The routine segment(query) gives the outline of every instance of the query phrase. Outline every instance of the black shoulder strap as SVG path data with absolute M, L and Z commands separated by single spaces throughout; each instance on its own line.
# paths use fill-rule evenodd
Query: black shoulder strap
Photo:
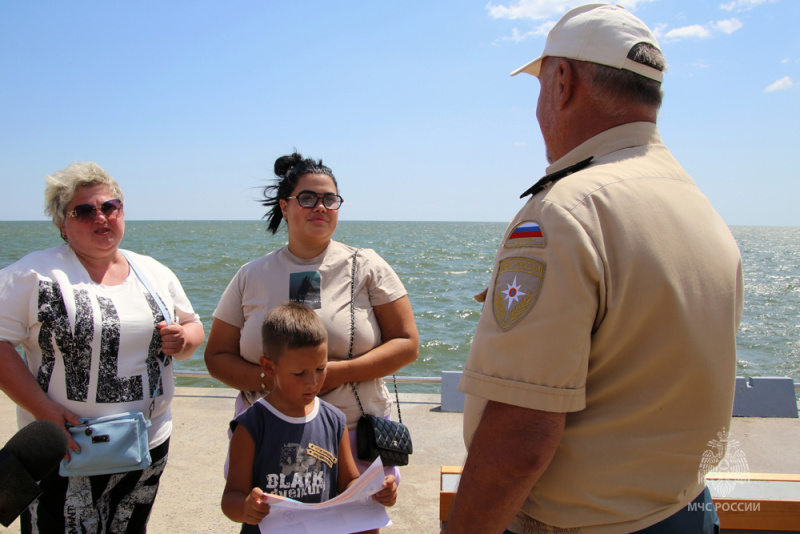
M 581 170 L 588 166 L 593 159 L 593 156 L 592 156 L 575 164 L 567 167 L 561 170 L 545 176 L 530 188 L 520 195 L 520 199 L 528 195 L 535 195 L 537 194 L 550 184 L 555 182 L 571 174 Z

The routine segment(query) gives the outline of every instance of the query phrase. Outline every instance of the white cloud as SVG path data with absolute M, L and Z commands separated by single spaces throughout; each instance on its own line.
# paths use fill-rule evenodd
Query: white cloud
M 720 4 L 720 8 L 727 11 L 745 11 L 750 10 L 763 4 L 768 2 L 773 3 L 778 0 L 735 0 L 724 4 Z
M 551 28 L 555 25 L 555 21 L 548 21 L 537 26 L 532 30 L 526 32 L 522 32 L 516 27 L 512 29 L 512 33 L 510 36 L 502 37 L 493 43 L 495 44 L 502 41 L 509 41 L 517 43 L 536 37 L 546 36 L 549 32 Z
M 530 31 L 524 31 L 514 28 L 511 35 L 498 39 L 495 43 L 503 41 L 521 42 L 534 37 L 545 36 L 555 24 L 557 19 L 572 8 L 585 4 L 587 0 L 511 0 L 506 4 L 495 4 L 489 3 L 485 6 L 491 18 L 512 20 L 525 19 L 537 21 L 544 21 Z M 664 24 L 655 25 L 654 33 L 661 41 L 676 41 L 688 39 L 706 39 L 720 33 L 730 35 L 743 27 L 743 23 L 737 18 L 724 19 L 726 20 L 713 21 L 706 24 L 696 24 L 670 29 Z M 719 7 L 729 10 L 751 8 L 762 3 L 776 0 L 733 0 L 728 4 L 724 4 Z M 628 0 L 624 2 L 626 9 L 633 11 L 637 5 L 657 0 Z
M 494 5 L 490 3 L 485 6 L 491 17 L 497 19 L 525 19 L 540 20 L 562 15 L 572 8 L 582 4 L 580 0 L 564 1 L 542 0 L 516 0 L 507 5 Z
M 664 23 L 658 23 L 651 27 L 653 32 L 658 39 L 660 39 L 667 33 L 668 24 Z
M 497 19 L 521 19 L 542 20 L 555 17 L 559 18 L 568 11 L 576 7 L 586 4 L 587 0 L 513 0 L 506 5 L 495 5 L 490 2 L 486 6 L 490 16 Z M 656 0 L 627 0 L 622 3 L 630 11 L 635 10 L 637 4 L 655 1 Z
M 670 41 L 676 41 L 688 39 L 705 39 L 713 37 L 715 34 L 722 33 L 730 35 L 743 27 L 743 23 L 739 20 L 734 18 L 704 24 L 696 24 L 667 30 L 667 26 L 662 24 L 656 26 L 654 32 L 659 40 Z
M 785 77 L 778 80 L 773 83 L 764 89 L 765 92 L 772 92 L 781 90 L 785 90 L 790 88 L 798 84 L 794 82 L 789 76 L 785 76 Z
M 526 40 L 532 36 L 530 32 L 521 33 L 519 29 L 515 27 L 512 31 L 511 36 L 503 37 L 499 40 L 506 41 L 510 41 L 519 43 Z
M 717 30 L 722 32 L 726 34 L 731 34 L 736 31 L 743 27 L 743 23 L 735 18 L 719 21 L 712 23 L 712 26 Z
M 665 40 L 671 40 L 669 41 L 688 39 L 703 39 L 711 37 L 711 31 L 705 25 L 691 25 L 673 29 L 668 31 L 664 35 Z

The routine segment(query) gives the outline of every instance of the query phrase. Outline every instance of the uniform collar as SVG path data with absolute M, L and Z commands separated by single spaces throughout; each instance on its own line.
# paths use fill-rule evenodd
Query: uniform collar
M 589 139 L 546 168 L 547 175 L 522 194 L 521 198 L 530 194 L 534 195 L 551 184 L 590 165 L 593 161 L 614 152 L 627 148 L 649 144 L 663 144 L 656 124 L 649 122 L 634 122 L 611 128 Z
M 593 155 L 579 162 L 552 173 L 548 174 L 542 178 L 534 185 L 520 195 L 520 199 L 528 195 L 532 195 L 534 196 L 551 184 L 563 178 L 588 166 L 593 159 Z

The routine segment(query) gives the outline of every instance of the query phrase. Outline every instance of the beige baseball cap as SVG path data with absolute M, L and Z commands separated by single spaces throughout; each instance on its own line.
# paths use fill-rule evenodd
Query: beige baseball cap
M 512 76 L 524 72 L 535 76 L 539 75 L 542 60 L 549 56 L 562 57 L 605 65 L 616 68 L 629 70 L 651 79 L 661 82 L 663 78 L 663 72 L 659 70 L 628 59 L 628 54 L 634 45 L 644 42 L 660 49 L 655 36 L 641 20 L 620 6 L 605 4 L 589 4 L 574 9 L 565 14 L 548 34 L 544 51 L 540 57 L 512 72 Z

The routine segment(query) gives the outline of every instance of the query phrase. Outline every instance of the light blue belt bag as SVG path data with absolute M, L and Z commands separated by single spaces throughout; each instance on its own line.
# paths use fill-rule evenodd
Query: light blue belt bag
M 81 425 L 67 424 L 67 429 L 73 439 L 81 448 L 80 452 L 70 451 L 70 460 L 62 460 L 58 473 L 63 477 L 76 476 L 89 476 L 118 473 L 146 469 L 151 463 L 147 428 L 151 425 L 150 419 L 155 406 L 156 391 L 151 402 L 149 417 L 146 419 L 141 411 L 115 414 L 94 418 L 81 419 Z M 171 317 L 160 299 L 125 252 L 120 251 L 127 259 L 131 268 L 150 293 L 159 307 L 167 323 L 171 324 Z M 157 383 L 160 383 L 164 367 L 168 361 L 169 356 L 165 357 Z

